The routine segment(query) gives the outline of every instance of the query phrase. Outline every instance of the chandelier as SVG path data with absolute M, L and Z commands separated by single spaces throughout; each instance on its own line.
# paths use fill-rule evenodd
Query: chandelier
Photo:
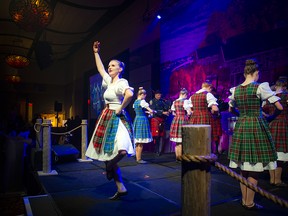
M 21 55 L 16 55 L 13 54 L 6 56 L 5 60 L 8 65 L 14 68 L 22 68 L 26 67 L 30 64 L 30 60 L 26 57 Z
M 9 11 L 13 21 L 26 31 L 33 32 L 41 30 L 45 28 L 52 20 L 53 15 L 53 11 L 49 4 L 46 0 L 12 0 L 10 3 L 9 7 Z
M 6 76 L 6 81 L 12 83 L 19 83 L 21 81 L 21 77 L 18 75 L 10 75 Z

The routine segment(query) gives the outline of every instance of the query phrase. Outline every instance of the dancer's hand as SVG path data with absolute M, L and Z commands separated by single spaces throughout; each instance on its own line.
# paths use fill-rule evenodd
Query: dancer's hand
M 93 44 L 93 49 L 94 53 L 98 53 L 100 50 L 100 42 L 99 41 L 95 41 Z

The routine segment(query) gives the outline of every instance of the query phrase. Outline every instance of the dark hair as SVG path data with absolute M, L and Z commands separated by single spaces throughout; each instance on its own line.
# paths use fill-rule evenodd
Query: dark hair
M 162 94 L 160 90 L 158 89 L 154 91 L 154 94 Z
M 255 72 L 259 70 L 259 66 L 256 60 L 257 59 L 247 59 L 245 63 L 244 71 L 244 75 L 250 75 L 248 74 L 252 75 Z
M 146 90 L 142 87 L 139 87 L 138 94 L 138 95 L 145 94 L 146 94 Z
M 182 88 L 180 91 L 180 94 L 184 95 L 182 94 L 188 94 L 188 92 L 186 88 Z

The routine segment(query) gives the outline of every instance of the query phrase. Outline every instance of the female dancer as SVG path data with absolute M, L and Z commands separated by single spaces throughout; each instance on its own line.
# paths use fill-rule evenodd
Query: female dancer
M 136 149 L 136 162 L 140 164 L 144 164 L 148 162 L 141 159 L 142 152 L 144 143 L 148 143 L 153 141 L 149 122 L 148 118 L 145 112 L 146 109 L 152 115 L 153 111 L 149 106 L 149 105 L 145 100 L 147 93 L 146 95 L 146 90 L 142 87 L 140 87 L 138 93 L 137 98 L 134 103 L 133 106 L 134 109 L 136 114 L 133 124 L 135 141 Z
M 97 40 L 93 45 L 93 48 L 96 65 L 99 72 L 103 79 L 102 86 L 106 88 L 103 97 L 104 97 L 106 106 L 100 115 L 98 120 L 90 142 L 86 152 L 86 156 L 100 161 L 104 161 L 106 165 L 106 172 L 108 180 L 114 179 L 117 187 L 117 191 L 114 196 L 110 197 L 111 201 L 118 199 L 122 196 L 127 195 L 127 190 L 122 179 L 120 169 L 117 164 L 124 156 L 134 154 L 133 136 L 132 131 L 133 131 L 132 124 L 124 110 L 132 99 L 133 95 L 133 88 L 129 87 L 128 81 L 120 77 L 124 70 L 125 66 L 123 62 L 116 60 L 110 60 L 108 67 L 108 73 L 106 72 L 99 54 L 100 44 Z
M 288 93 L 286 89 L 287 87 L 287 81 L 283 80 L 278 80 L 275 86 L 276 90 L 276 94 L 281 100 L 281 105 L 283 106 L 283 110 L 280 115 L 273 120 L 269 116 L 268 119 L 270 121 L 269 125 L 273 140 L 274 140 L 277 153 L 277 168 L 274 170 L 269 170 L 270 176 L 270 184 L 279 187 L 287 187 L 287 184 L 282 181 L 282 173 L 284 162 L 288 161 Z M 270 116 L 275 112 L 275 107 L 268 102 L 264 107 L 263 110 L 266 108 Z
M 279 101 L 280 98 L 275 96 L 275 94 L 269 87 L 268 83 L 257 83 L 259 76 L 259 67 L 257 63 L 254 59 L 248 59 L 245 63 L 244 73 L 245 81 L 238 86 L 231 89 L 231 94 L 229 103 L 231 112 L 239 113 L 239 117 L 236 123 L 228 155 L 230 162 L 229 166 L 232 168 L 240 167 L 241 171 L 241 175 L 254 185 L 257 185 L 258 181 L 258 174 L 265 169 L 271 170 L 276 168 L 276 163 L 277 157 L 273 141 L 267 122 L 263 116 L 261 105 L 262 101 L 267 99 L 276 106 L 276 113 L 283 109 Z M 255 192 L 242 183 L 240 183 L 242 198 L 241 204 L 245 209 L 254 210 L 262 209 L 262 205 L 255 204 L 254 200 Z
M 187 123 L 188 118 L 191 114 L 191 104 L 189 100 L 187 100 L 187 96 L 188 92 L 185 88 L 181 89 L 181 90 L 179 94 L 179 98 L 172 103 L 171 110 L 174 117 L 171 124 L 170 131 L 170 140 L 176 143 L 175 150 L 176 161 L 178 158 L 182 156 L 182 125 L 186 123 Z M 189 116 L 186 116 L 186 112 L 187 114 Z

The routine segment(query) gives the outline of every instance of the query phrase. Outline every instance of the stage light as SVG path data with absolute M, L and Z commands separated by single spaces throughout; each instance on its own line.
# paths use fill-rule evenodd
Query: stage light
M 157 19 L 161 20 L 160 19 L 162 18 L 161 15 L 158 14 L 157 17 Z

